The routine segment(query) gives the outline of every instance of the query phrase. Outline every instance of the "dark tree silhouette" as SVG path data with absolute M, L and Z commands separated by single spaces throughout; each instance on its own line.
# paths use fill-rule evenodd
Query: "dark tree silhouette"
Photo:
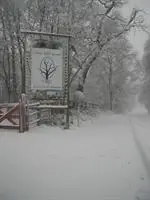
M 50 79 L 54 74 L 55 70 L 56 72 L 56 67 L 52 59 L 48 57 L 46 57 L 41 61 L 40 70 L 41 74 L 46 81 L 50 80 Z

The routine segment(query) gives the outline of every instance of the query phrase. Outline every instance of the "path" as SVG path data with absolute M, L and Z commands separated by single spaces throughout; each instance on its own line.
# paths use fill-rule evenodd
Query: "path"
M 150 131 L 149 133 L 150 127 L 150 118 L 148 114 L 146 109 L 143 106 L 139 105 L 138 105 L 129 116 L 130 122 L 131 127 L 135 143 L 138 151 L 141 157 L 141 160 L 146 171 L 147 176 L 149 179 L 150 181 Z M 144 189 L 140 195 L 144 196 L 145 194 L 146 196 L 146 198 L 142 198 L 142 197 L 139 199 L 150 199 L 150 189 L 148 189 L 148 191 L 144 193 Z
M 0 140 L 0 199 L 5 200 L 91 200 L 150 200 L 149 190 L 150 184 L 146 169 L 137 148 L 131 129 L 128 117 L 127 116 L 107 115 L 102 115 L 99 119 L 91 124 L 87 124 L 86 126 L 68 131 L 63 131 L 46 127 L 42 127 L 34 130 L 27 134 L 18 135 L 14 132 L 0 132 L 3 136 Z

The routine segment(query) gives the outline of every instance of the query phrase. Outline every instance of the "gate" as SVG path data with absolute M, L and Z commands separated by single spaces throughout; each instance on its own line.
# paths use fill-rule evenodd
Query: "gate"
M 21 133 L 25 131 L 28 131 L 28 117 L 27 112 L 28 108 L 27 105 L 27 101 L 25 97 L 25 95 L 22 95 L 20 100 L 19 103 L 14 103 L 0 104 L 0 128 L 7 129 L 18 129 Z

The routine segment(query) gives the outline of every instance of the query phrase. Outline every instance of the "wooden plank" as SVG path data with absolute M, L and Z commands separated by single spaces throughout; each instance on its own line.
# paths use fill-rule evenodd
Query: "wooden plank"
M 32 103 L 28 105 L 29 108 L 33 108 L 40 105 L 40 103 L 38 102 L 36 103 Z M 27 105 L 26 106 L 27 108 Z
M 0 106 L 0 108 L 8 108 L 13 107 L 18 103 L 1 103 Z
M 29 34 L 34 35 L 42 35 L 51 36 L 62 37 L 63 38 L 64 37 L 69 38 L 73 38 L 73 36 L 68 34 L 55 33 L 43 32 L 35 31 L 25 30 L 21 30 L 21 34 L 22 33 L 26 34 L 31 35 Z
M 14 125 L 18 125 L 17 124 L 12 118 L 15 118 L 11 115 L 7 117 L 7 120 Z M 0 112 L 1 112 L 0 117 L 5 116 L 3 115 L 7 114 L 1 111 Z
M 4 115 L 1 117 L 0 118 L 0 123 L 6 119 L 10 118 L 9 117 L 9 115 L 10 115 L 18 109 L 19 105 L 19 103 L 17 104 L 12 108 Z
M 30 121 L 29 124 L 30 125 L 37 123 L 41 120 L 39 119 L 35 119 L 37 120 Z
M 19 125 L 0 125 L 0 128 L 3 129 L 19 129 Z
M 36 112 L 29 113 L 29 115 L 30 117 L 38 113 L 38 111 L 34 111 Z
M 19 114 L 11 114 L 9 117 L 11 118 L 18 119 L 19 118 Z M 2 113 L 4 114 L 0 114 L 0 118 L 1 117 L 5 114 L 7 113 Z
M 41 120 L 41 110 L 39 109 L 37 109 L 37 118 L 40 120 L 37 122 L 37 126 L 40 126 Z
M 18 125 L 17 124 L 9 115 L 7 118 L 8 121 L 14 125 Z
M 21 100 L 19 102 L 19 112 L 20 116 L 19 121 L 19 132 L 22 133 L 24 132 L 24 123 L 23 110 L 23 104 Z
M 41 105 L 37 107 L 40 109 L 45 109 L 43 108 L 50 109 L 66 109 L 69 107 L 66 105 Z
M 24 110 L 25 114 L 24 112 L 25 116 L 25 131 L 28 131 L 29 129 L 29 102 L 27 98 L 27 96 L 25 96 L 24 103 Z
M 21 133 L 28 130 L 28 102 L 25 94 L 21 94 L 21 98 L 19 103 L 20 111 L 20 131 Z

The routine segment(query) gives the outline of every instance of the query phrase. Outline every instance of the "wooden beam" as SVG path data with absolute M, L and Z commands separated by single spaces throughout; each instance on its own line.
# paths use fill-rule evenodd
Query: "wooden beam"
M 23 117 L 24 113 L 23 108 L 23 104 L 21 100 L 20 99 L 19 106 L 19 116 L 20 114 L 19 121 L 19 132 L 22 133 L 24 132 L 24 115 Z
M 37 107 L 40 109 L 66 109 L 69 107 L 66 105 L 41 105 Z
M 1 117 L 0 118 L 0 123 L 6 119 L 10 118 L 9 117 L 9 115 L 10 115 L 14 112 L 19 108 L 19 103 L 17 104 L 12 108 L 5 114 Z
M 37 120 L 30 121 L 29 124 L 30 125 L 34 124 L 39 123 L 40 119 L 35 119 Z
M 40 35 L 51 36 L 60 37 L 65 38 L 63 37 L 69 38 L 73 38 L 73 36 L 68 34 L 63 34 L 55 33 L 41 32 L 35 31 L 25 30 L 21 30 L 21 33 L 28 35 Z
M 12 115 L 12 114 L 8 116 L 7 119 L 8 121 L 14 125 L 18 125 L 17 124 L 12 118 L 14 118 Z M 6 113 L 4 113 L 4 112 L 0 110 L 0 117 L 4 116 Z
M 18 129 L 19 127 L 19 125 L 0 125 L 0 129 Z
M 9 116 L 12 120 L 12 118 L 17 119 L 19 119 L 19 114 L 12 114 Z M 5 114 L 7 113 L 1 113 L 0 116 L 1 117 Z M 7 119 L 8 119 L 8 118 L 7 117 Z

